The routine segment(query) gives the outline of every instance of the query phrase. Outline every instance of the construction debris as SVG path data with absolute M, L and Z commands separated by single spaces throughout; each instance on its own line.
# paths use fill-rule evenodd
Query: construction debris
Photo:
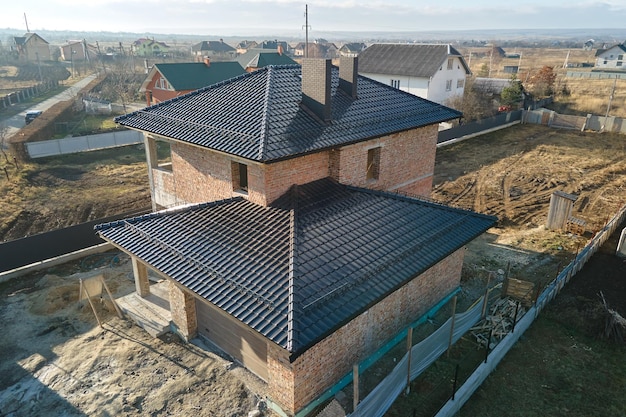
M 533 304 L 533 298 L 535 294 L 535 284 L 531 282 L 521 280 L 513 278 L 506 278 L 503 285 L 503 295 L 521 301 L 524 306 L 528 307 Z
M 492 304 L 485 318 L 475 326 L 470 329 L 471 334 L 475 337 L 477 342 L 482 346 L 489 345 L 489 349 L 493 349 L 501 339 L 513 330 L 514 324 L 525 314 L 525 309 L 520 302 L 515 301 L 509 298 L 500 298 Z

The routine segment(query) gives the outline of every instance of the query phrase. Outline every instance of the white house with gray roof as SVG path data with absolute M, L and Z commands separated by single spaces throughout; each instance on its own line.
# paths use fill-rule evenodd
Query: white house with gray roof
M 613 46 L 607 49 L 599 49 L 596 54 L 596 68 L 599 68 L 623 70 L 626 66 L 624 64 L 626 53 L 626 43 L 622 43 Z
M 445 44 L 373 44 L 359 54 L 359 74 L 442 105 L 455 96 L 463 96 L 466 78 L 471 72 L 462 55 L 452 46 Z

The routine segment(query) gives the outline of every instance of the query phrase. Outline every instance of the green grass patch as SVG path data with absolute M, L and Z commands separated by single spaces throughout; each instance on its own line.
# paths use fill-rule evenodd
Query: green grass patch
M 626 416 L 626 404 L 623 400 L 623 392 L 626 385 L 626 347 L 617 346 L 591 336 L 575 322 L 569 321 L 559 307 L 550 305 L 533 324 L 524 337 L 516 344 L 497 368 L 462 409 L 460 416 L 500 417 L 564 416 L 594 417 Z

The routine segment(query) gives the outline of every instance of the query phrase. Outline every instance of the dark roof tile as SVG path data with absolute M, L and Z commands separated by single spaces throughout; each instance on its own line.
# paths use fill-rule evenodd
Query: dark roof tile
M 354 100 L 338 91 L 338 68 L 332 67 L 332 123 L 326 125 L 319 122 L 300 106 L 302 94 L 301 90 L 300 65 L 289 66 L 270 66 L 211 86 L 115 119 L 119 123 L 127 127 L 194 144 L 260 162 L 270 162 L 433 124 L 460 117 L 460 112 L 390 87 L 364 77 L 358 77 L 358 99 Z
M 494 225 L 496 218 L 397 195 L 343 186 L 326 179 L 303 186 L 295 186 L 269 207 L 261 207 L 241 198 L 199 205 L 95 226 L 99 234 L 245 323 L 281 346 L 295 353 L 302 351 L 366 309 L 372 304 L 426 270 Z M 289 304 L 290 292 L 294 294 L 295 304 Z M 291 258 L 293 262 L 293 275 L 289 275 Z

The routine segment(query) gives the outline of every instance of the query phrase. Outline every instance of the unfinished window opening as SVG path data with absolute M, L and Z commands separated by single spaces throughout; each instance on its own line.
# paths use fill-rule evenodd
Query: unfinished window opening
M 156 143 L 157 165 L 158 169 L 166 171 L 172 171 L 171 146 L 170 142 L 159 140 Z
M 452 70 L 453 68 L 454 59 L 453 58 L 449 58 L 447 64 L 447 68 L 448 70 Z
M 381 147 L 376 147 L 378 148 L 373 148 L 368 150 L 367 159 L 367 171 L 366 178 L 369 180 L 375 180 L 379 179 L 380 159 L 380 155 Z
M 246 192 L 247 194 L 248 188 L 248 180 L 247 165 L 240 163 L 236 162 L 232 162 L 231 166 L 232 170 L 233 191 Z

